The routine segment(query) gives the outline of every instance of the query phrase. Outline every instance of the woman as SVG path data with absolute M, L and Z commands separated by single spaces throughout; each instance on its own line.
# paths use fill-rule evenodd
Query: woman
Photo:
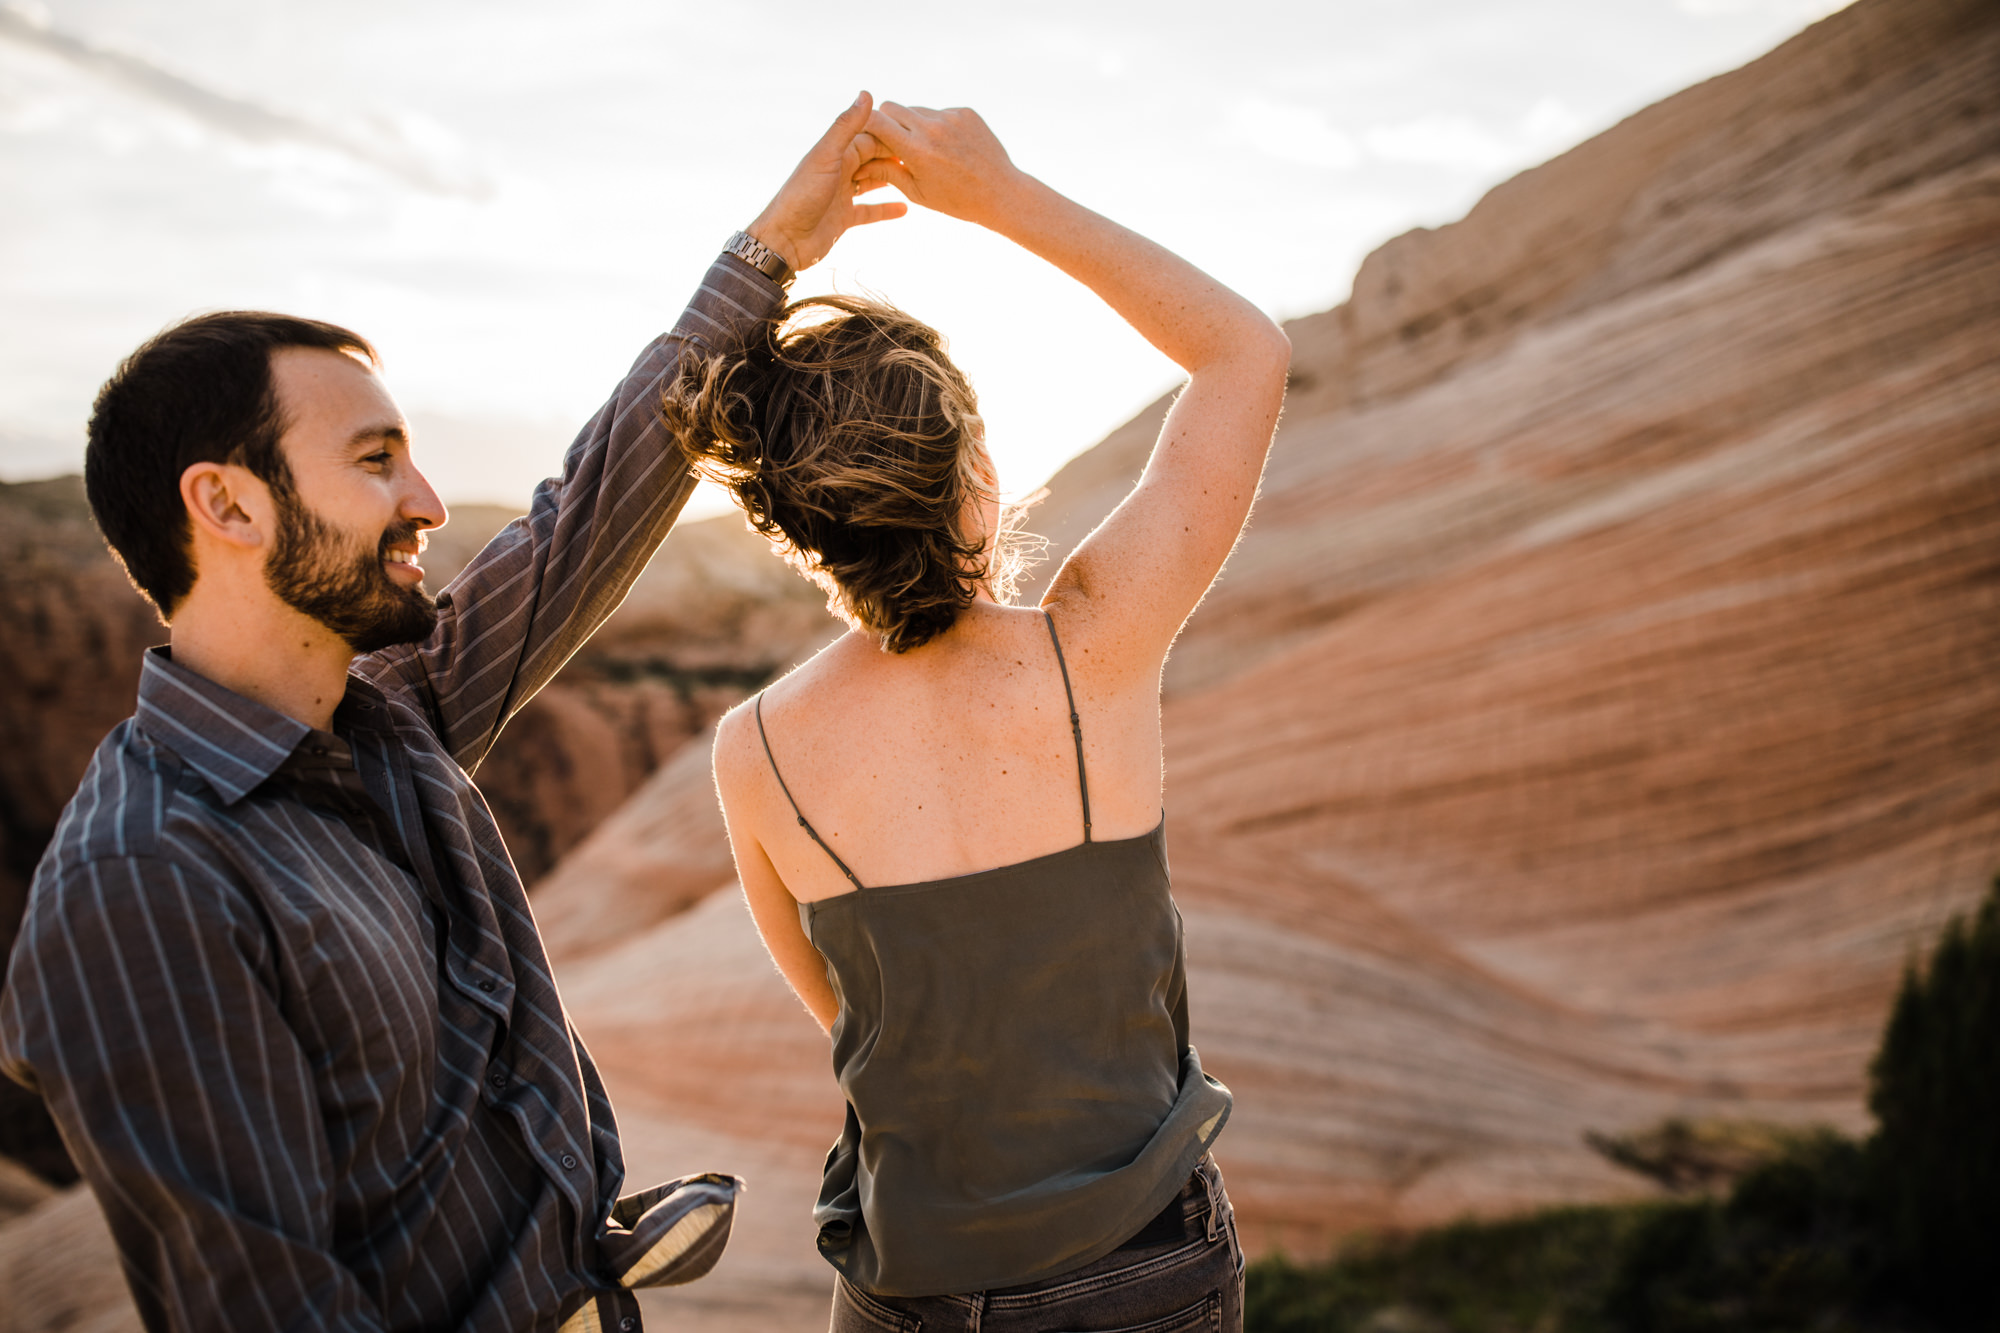
M 856 190 L 888 182 L 916 203 L 999 232 L 1084 283 L 1189 374 L 1142 478 L 1120 506 L 1065 561 L 1038 610 L 1005 605 L 1008 552 L 975 398 L 930 329 L 880 303 L 833 297 L 791 306 L 753 347 L 688 367 L 664 404 L 669 425 L 698 468 L 731 486 L 753 521 L 820 585 L 854 630 L 722 721 L 715 748 L 716 778 L 743 886 L 766 945 L 793 988 L 832 1037 L 834 1065 L 850 1106 L 816 1209 L 822 1254 L 838 1269 L 833 1328 L 1214 1328 L 1240 1325 L 1241 1255 L 1210 1149 L 1229 1111 L 1229 1092 L 1204 1074 L 1188 1041 L 1183 952 L 1164 854 L 1159 676 L 1173 638 L 1220 568 L 1246 519 L 1281 403 L 1290 344 L 1255 307 L 1163 249 L 1075 204 L 1016 168 L 976 113 L 882 104 L 867 127 L 887 154 L 858 170 Z M 1051 330 L 1052 355 L 1076 354 Z

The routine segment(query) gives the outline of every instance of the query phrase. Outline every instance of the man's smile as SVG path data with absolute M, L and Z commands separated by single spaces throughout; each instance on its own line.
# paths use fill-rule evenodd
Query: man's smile
M 384 562 L 398 572 L 407 571 L 414 573 L 416 582 L 422 582 L 424 571 L 419 561 L 427 542 L 423 533 L 419 532 L 413 548 L 410 544 L 393 545 L 384 548 Z

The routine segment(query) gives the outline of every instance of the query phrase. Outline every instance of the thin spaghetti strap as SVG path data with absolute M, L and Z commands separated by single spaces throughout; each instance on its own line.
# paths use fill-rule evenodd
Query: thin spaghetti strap
M 820 836 L 802 813 L 783 778 L 770 748 L 761 713 L 763 692 L 759 691 L 755 703 L 755 714 L 760 734 L 772 772 L 793 809 L 799 825 L 808 835 L 833 861 L 847 879 L 859 890 L 864 887 L 846 864 Z
M 1050 612 L 1044 607 L 1042 609 L 1064 683 L 1076 753 L 1083 818 L 1084 842 L 1092 842 L 1092 826 L 1086 772 L 1079 717 L 1076 707 L 1072 688 L 1060 642 Z

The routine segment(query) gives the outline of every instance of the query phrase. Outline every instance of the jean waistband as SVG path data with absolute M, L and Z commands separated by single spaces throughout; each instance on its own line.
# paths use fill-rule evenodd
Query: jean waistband
M 1116 1248 L 1123 1250 L 1184 1241 L 1202 1233 L 1213 1240 L 1216 1227 L 1215 1215 L 1218 1210 L 1217 1192 L 1220 1184 L 1210 1185 L 1210 1175 L 1215 1173 L 1209 1158 L 1205 1156 L 1177 1194 L 1148 1222 Z

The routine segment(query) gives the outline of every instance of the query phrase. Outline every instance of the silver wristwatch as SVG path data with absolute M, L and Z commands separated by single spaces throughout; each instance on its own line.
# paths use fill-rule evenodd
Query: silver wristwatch
M 757 269 L 780 286 L 788 285 L 794 276 L 792 269 L 782 256 L 746 232 L 740 230 L 733 233 L 724 247 L 724 252 L 735 256 Z

